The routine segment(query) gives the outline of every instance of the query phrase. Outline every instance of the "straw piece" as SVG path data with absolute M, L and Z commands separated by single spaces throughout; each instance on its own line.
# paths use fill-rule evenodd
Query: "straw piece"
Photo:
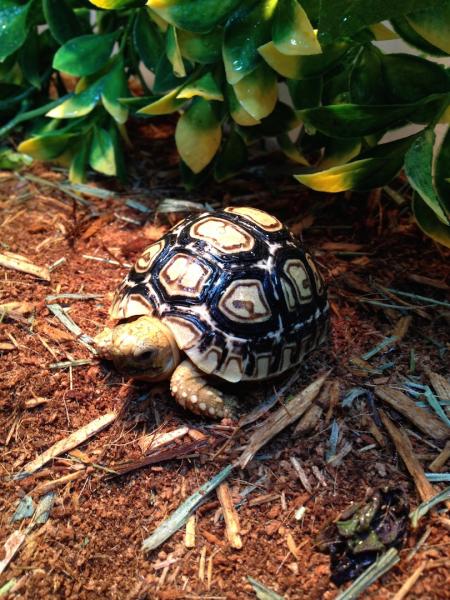
M 396 447 L 406 467 L 413 479 L 418 492 L 423 501 L 427 501 L 435 495 L 435 490 L 428 480 L 422 467 L 415 455 L 410 441 L 407 435 L 402 429 L 398 429 L 384 412 L 380 410 L 380 415 L 381 419 Z
M 415 402 L 409 398 L 405 394 L 398 390 L 393 389 L 388 386 L 377 386 L 374 391 L 377 396 L 396 410 L 413 423 L 419 429 L 434 439 L 447 440 L 450 435 L 450 429 L 438 418 L 421 408 L 416 406 Z
M 231 547 L 237 549 L 241 549 L 243 544 L 240 534 L 240 527 L 239 518 L 233 502 L 228 484 L 224 482 L 217 488 L 217 495 L 221 504 L 226 527 L 226 534 Z
M 24 257 L 23 258 L 8 256 L 4 254 L 0 254 L 0 266 L 22 272 L 26 273 L 49 282 L 50 280 L 50 273 L 47 267 L 42 267 L 34 264 Z
M 35 459 L 24 466 L 23 471 L 15 475 L 14 479 L 22 479 L 32 474 L 56 457 L 78 446 L 108 426 L 116 420 L 118 413 L 114 412 L 110 412 L 92 421 L 83 427 L 74 432 L 67 437 L 57 442 Z
M 155 449 L 168 444 L 188 434 L 190 428 L 184 426 L 169 432 L 154 432 L 150 434 L 144 436 L 139 439 L 138 443 L 143 453 L 147 452 L 149 450 L 155 450 Z
M 355 580 L 349 588 L 337 596 L 336 596 L 335 600 L 354 600 L 368 587 L 380 577 L 394 566 L 400 559 L 397 549 L 391 548 L 387 552 L 380 556 L 376 562 L 374 563 Z
M 391 600 L 403 600 L 413 587 L 425 569 L 426 563 L 422 563 L 405 581 L 397 593 L 393 596 Z
M 81 469 L 81 470 L 70 473 L 62 477 L 55 480 L 44 482 L 38 485 L 33 491 L 34 494 L 39 495 L 45 494 L 55 489 L 60 486 L 76 480 L 85 475 L 86 471 L 85 469 Z
M 275 412 L 271 414 L 253 434 L 244 450 L 238 460 L 239 466 L 243 469 L 255 455 L 257 451 L 282 430 L 302 416 L 312 403 L 318 394 L 329 373 L 319 377 L 319 378 L 302 391 L 296 395 L 288 402 Z

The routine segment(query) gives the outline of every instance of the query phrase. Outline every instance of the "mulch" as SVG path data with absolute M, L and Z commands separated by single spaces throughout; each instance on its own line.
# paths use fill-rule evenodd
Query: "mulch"
M 54 503 L 47 522 L 33 528 L 0 578 L 0 586 L 10 583 L 9 598 L 45 598 L 97 599 L 255 598 L 249 575 L 287 599 L 332 600 L 339 591 L 330 580 L 329 556 L 319 552 L 314 541 L 319 531 L 353 502 L 365 500 L 381 485 L 401 487 L 413 509 L 421 502 L 412 478 L 377 415 L 384 408 L 396 425 L 407 432 L 415 454 L 426 472 L 444 444 L 421 433 L 403 416 L 386 406 L 372 393 L 380 384 L 404 389 L 405 380 L 430 386 L 428 371 L 448 376 L 449 328 L 449 253 L 422 235 L 412 220 L 407 202 L 399 206 L 383 192 L 325 196 L 303 189 L 290 176 L 280 155 L 254 156 L 247 170 L 227 184 L 208 184 L 188 193 L 179 184 L 177 160 L 171 137 L 173 126 L 170 120 L 159 127 L 136 126 L 134 138 L 142 139 L 140 153 L 129 157 L 130 180 L 122 186 L 94 176 L 90 194 L 67 186 L 65 171 L 38 164 L 24 173 L 0 173 L 0 251 L 21 254 L 37 265 L 52 267 L 50 283 L 11 269 L 1 269 L 0 304 L 14 301 L 33 303 L 32 312 L 6 314 L 0 323 L 0 384 L 1 509 L 0 561 L 5 541 L 14 530 L 25 530 L 31 518 L 10 522 L 20 500 L 29 494 L 37 503 L 42 484 L 81 471 L 80 475 L 55 488 Z M 258 422 L 237 430 L 233 422 L 212 423 L 185 412 L 170 399 L 167 384 L 150 386 L 124 379 L 110 365 L 98 361 L 47 308 L 49 294 L 96 294 L 96 299 L 55 299 L 85 334 L 93 336 L 104 326 L 112 293 L 142 249 L 158 238 L 183 215 L 182 206 L 167 199 L 199 202 L 207 206 L 250 205 L 271 211 L 301 235 L 321 266 L 329 288 L 332 327 L 329 345 L 315 352 L 298 371 L 298 379 L 289 393 L 295 393 L 331 369 L 321 401 L 323 410 L 308 430 L 297 432 L 293 424 L 269 442 L 243 470 L 235 470 L 228 482 L 238 510 L 243 549 L 233 549 L 227 540 L 220 503 L 214 492 L 197 511 L 195 547 L 186 547 L 183 528 L 147 556 L 141 550 L 142 541 L 190 495 L 242 452 Z M 416 530 L 411 530 L 400 553 L 401 562 L 364 592 L 364 599 L 381 600 L 391 598 L 419 565 L 427 565 L 407 598 L 448 599 L 449 519 L 437 511 L 423 518 Z M 113 410 L 119 413 L 117 420 L 77 448 L 51 461 L 34 475 L 18 480 L 13 478 L 27 462 L 87 423 Z M 108 471 L 112 466 L 145 458 L 138 441 L 151 431 L 169 432 L 186 425 L 192 433 L 172 443 L 173 457 L 117 476 Z M 282 382 L 276 381 L 264 386 L 248 386 L 239 391 L 246 412 L 280 388 Z M 386 345 L 369 357 L 365 354 L 392 335 L 401 318 L 407 330 L 398 342 Z M 339 432 L 334 452 L 351 447 L 342 457 L 330 462 L 330 437 L 334 422 Z M 293 465 L 292 458 L 300 462 L 312 488 L 307 492 Z M 177 457 L 196 437 L 207 441 L 182 458 Z M 354 387 L 366 390 L 345 407 L 342 401 Z M 401 178 L 393 185 L 406 195 Z M 410 561 L 407 556 L 426 533 Z M 436 482 L 436 493 L 446 484 Z

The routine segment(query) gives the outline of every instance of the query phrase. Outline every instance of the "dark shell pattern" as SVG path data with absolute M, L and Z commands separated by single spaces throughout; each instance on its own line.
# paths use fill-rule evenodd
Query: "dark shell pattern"
M 261 210 L 247 207 L 231 207 L 224 210 L 192 216 L 183 221 L 143 252 L 117 291 L 110 313 L 111 317 L 118 320 L 145 314 L 159 317 L 171 330 L 179 346 L 200 370 L 231 382 L 266 379 L 279 374 L 300 363 L 306 354 L 323 342 L 327 334 L 329 309 L 323 280 L 311 256 L 278 219 Z

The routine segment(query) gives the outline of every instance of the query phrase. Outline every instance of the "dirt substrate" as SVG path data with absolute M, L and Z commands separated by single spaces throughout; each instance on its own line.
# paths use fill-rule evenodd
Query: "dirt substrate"
M 34 526 L 0 578 L 0 587 L 11 581 L 11 598 L 129 599 L 148 598 L 255 598 L 247 576 L 251 576 L 287 599 L 332 600 L 338 591 L 330 581 L 329 557 L 317 551 L 314 540 L 320 529 L 353 501 L 363 500 L 381 485 L 400 486 L 414 508 L 421 502 L 415 485 L 378 417 L 382 402 L 371 393 L 380 385 L 403 388 L 405 379 L 430 384 L 428 369 L 445 376 L 449 353 L 448 306 L 398 295 L 385 287 L 444 301 L 449 291 L 448 254 L 422 235 L 411 221 L 408 205 L 398 206 L 384 194 L 326 198 L 307 192 L 282 172 L 282 162 L 275 156 L 266 170 L 255 159 L 249 171 L 229 184 L 206 186 L 195 194 L 180 189 L 169 125 L 145 131 L 146 144 L 138 167 L 132 167 L 130 183 L 107 198 L 81 194 L 82 204 L 61 187 L 66 174 L 39 166 L 24 174 L 0 174 L 0 252 L 19 253 L 39 265 L 53 266 L 50 283 L 11 269 L 1 269 L 0 304 L 13 301 L 32 303 L 31 312 L 16 311 L 0 323 L 0 387 L 1 507 L 0 549 L 14 530 L 25 531 L 30 519 L 10 523 L 19 500 L 28 494 L 37 502 L 47 482 L 72 474 L 74 480 L 55 486 L 55 501 L 46 524 Z M 332 324 L 331 344 L 315 353 L 302 368 L 291 394 L 331 368 L 321 400 L 324 410 L 309 432 L 297 434 L 292 425 L 271 441 L 243 471 L 235 470 L 228 483 L 238 508 L 243 549 L 231 549 L 226 537 L 220 505 L 214 492 L 197 512 L 195 547 L 186 548 L 183 529 L 146 557 L 140 543 L 191 493 L 239 455 L 258 422 L 236 431 L 234 423 L 213 424 L 182 411 L 168 396 L 167 385 L 149 386 L 122 379 L 107 363 L 99 363 L 47 308 L 48 303 L 59 303 L 86 335 L 93 335 L 105 324 L 112 293 L 139 252 L 183 215 L 171 212 L 155 215 L 154 208 L 165 198 L 185 199 L 215 205 L 249 205 L 270 210 L 300 233 L 322 266 L 329 288 Z M 361 596 L 367 600 L 389 599 L 421 564 L 426 567 L 407 598 L 448 599 L 449 519 L 437 513 L 424 517 L 400 550 L 400 562 Z M 12 478 L 27 462 L 90 421 L 112 411 L 121 411 L 116 421 L 75 450 L 48 463 L 33 476 L 18 480 Z M 127 461 L 143 461 L 139 439 L 156 428 L 167 433 L 186 424 L 193 432 L 174 443 L 173 458 L 114 477 L 107 469 Z M 426 471 L 444 444 L 418 431 L 404 416 L 387 409 L 395 425 L 406 427 L 415 453 Z M 241 389 L 242 407 L 249 410 L 281 385 L 278 381 L 262 388 Z M 394 333 L 402 316 L 403 339 L 386 346 L 363 364 L 360 357 Z M 338 460 L 328 461 L 332 422 L 339 424 Z M 207 442 L 187 458 L 178 459 L 179 450 L 202 436 Z M 99 294 L 98 298 L 45 300 L 48 295 L 64 293 Z M 290 459 L 297 458 L 311 484 L 311 493 L 304 488 Z M 356 386 L 370 391 L 343 408 L 342 399 Z M 129 200 L 142 202 L 150 211 L 146 214 L 126 204 Z M 52 364 L 82 359 L 90 362 L 69 368 Z M 96 187 L 106 191 L 110 183 L 97 179 Z M 408 561 L 408 555 L 425 533 L 416 553 Z M 301 505 L 306 508 L 302 519 L 294 518 Z M 433 483 L 436 493 L 445 484 Z

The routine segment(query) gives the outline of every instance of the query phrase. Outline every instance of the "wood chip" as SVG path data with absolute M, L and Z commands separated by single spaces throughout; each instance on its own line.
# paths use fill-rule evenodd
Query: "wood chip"
M 293 432 L 294 435 L 302 435 L 313 430 L 318 423 L 323 413 L 323 409 L 319 406 L 314 403 L 304 414 L 300 419 Z
M 450 384 L 445 377 L 426 368 L 425 371 L 440 401 L 441 400 L 450 400 Z
M 12 301 L 6 303 L 0 304 L 0 318 L 2 315 L 7 316 L 11 314 L 21 315 L 25 315 L 31 313 L 35 308 L 35 303 L 27 302 Z
M 138 443 L 143 453 L 154 450 L 163 446 L 171 443 L 178 439 L 183 437 L 188 434 L 190 428 L 184 426 L 170 432 L 154 432 L 144 436 L 139 439 Z
M 446 445 L 442 451 L 433 461 L 429 466 L 429 470 L 433 472 L 439 472 L 450 458 L 450 441 L 447 441 Z
M 290 457 L 290 460 L 303 486 L 308 493 L 312 494 L 312 487 L 307 475 L 299 461 L 294 457 Z
M 15 257 L 4 254 L 0 254 L 0 266 L 22 272 L 29 274 L 46 281 L 50 281 L 50 272 L 47 267 L 42 267 L 34 264 L 24 257 L 19 257 L 17 254 Z
M 373 390 L 377 396 L 412 422 L 416 427 L 433 439 L 446 440 L 450 437 L 450 429 L 441 420 L 425 410 L 416 406 L 415 402 L 412 400 L 401 391 L 393 389 L 388 386 L 378 386 Z
M 41 405 L 46 404 L 50 402 L 49 398 L 40 397 L 36 397 L 25 401 L 24 404 L 25 408 L 31 409 Z
M 291 533 L 288 533 L 286 539 L 287 545 L 289 550 L 292 554 L 297 560 L 301 557 L 300 556 L 299 550 L 295 542 Z
M 238 460 L 240 467 L 244 468 L 255 455 L 261 447 L 262 447 L 277 434 L 302 416 L 312 403 L 320 391 L 323 384 L 328 376 L 328 372 L 312 383 L 279 409 L 270 415 L 253 434 L 244 450 Z
M 426 501 L 436 495 L 436 491 L 426 477 L 425 473 L 422 466 L 416 457 L 411 443 L 406 433 L 401 429 L 397 428 L 389 418 L 384 411 L 380 410 L 380 417 L 390 436 L 406 467 L 413 479 L 418 492 L 423 502 Z
M 200 554 L 198 578 L 201 580 L 199 581 L 204 581 L 205 577 L 206 556 L 207 548 L 208 547 L 204 546 L 203 547 Z
M 403 339 L 406 335 L 412 322 L 412 316 L 402 316 L 399 320 L 393 330 L 392 337 L 396 338 L 396 343 Z
M 21 479 L 30 475 L 37 471 L 54 458 L 78 446 L 94 435 L 101 431 L 112 423 L 117 419 L 118 412 L 110 412 L 92 421 L 83 427 L 74 432 L 67 437 L 57 442 L 35 459 L 24 466 L 22 472 L 16 475 L 14 479 Z
M 233 502 L 228 484 L 224 481 L 217 489 L 217 495 L 221 504 L 226 527 L 226 535 L 231 547 L 237 549 L 242 549 L 242 540 L 240 534 L 240 527 L 239 518 Z
M 192 514 L 188 519 L 186 523 L 185 534 L 185 544 L 186 548 L 194 548 L 196 541 L 196 515 Z

